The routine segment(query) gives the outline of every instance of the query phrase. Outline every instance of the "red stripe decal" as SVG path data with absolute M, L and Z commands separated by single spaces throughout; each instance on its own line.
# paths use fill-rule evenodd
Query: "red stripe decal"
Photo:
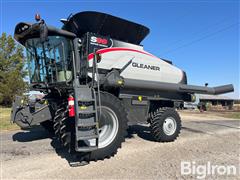
M 123 48 L 104 48 L 106 49 L 101 49 L 97 51 L 98 53 L 103 54 L 108 52 L 119 51 L 128 51 L 140 53 L 151 56 L 152 57 L 156 57 L 151 54 L 141 51 L 135 49 Z M 93 57 L 93 53 L 92 53 L 88 55 L 88 60 L 91 60 Z

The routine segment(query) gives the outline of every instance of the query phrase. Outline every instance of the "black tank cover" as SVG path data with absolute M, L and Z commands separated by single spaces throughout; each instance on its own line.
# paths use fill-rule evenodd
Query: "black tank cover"
M 63 29 L 72 32 L 81 38 L 85 33 L 90 32 L 98 34 L 104 36 L 110 36 L 111 38 L 126 42 L 128 42 L 134 44 L 139 45 L 143 39 L 147 36 L 150 30 L 146 27 L 144 26 L 124 19 L 100 12 L 87 11 L 85 12 L 81 12 L 74 15 L 70 18 L 69 19 L 62 28 Z

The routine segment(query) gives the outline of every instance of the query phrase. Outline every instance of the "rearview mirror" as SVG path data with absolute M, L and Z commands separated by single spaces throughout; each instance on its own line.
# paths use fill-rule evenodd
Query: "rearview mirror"
M 40 24 L 39 22 L 40 26 L 40 40 L 42 44 L 44 42 L 47 41 L 48 34 L 48 30 L 47 26 L 44 21 L 45 20 L 41 20 Z
M 40 27 L 39 31 L 40 33 L 40 39 L 41 43 L 45 43 L 43 42 L 47 41 L 48 33 L 48 29 L 46 24 L 44 20 L 42 19 L 41 18 L 40 14 L 35 14 L 35 19 L 38 23 Z

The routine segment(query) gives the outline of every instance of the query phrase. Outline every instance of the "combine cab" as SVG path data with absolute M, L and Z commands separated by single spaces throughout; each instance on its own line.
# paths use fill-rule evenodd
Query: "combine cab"
M 30 23 L 20 22 L 15 29 L 15 39 L 26 48 L 27 53 L 31 90 L 41 91 L 45 94 L 44 98 L 32 102 L 22 97 L 17 97 L 13 104 L 12 121 L 24 128 L 40 123 L 47 129 L 54 132 L 63 146 L 67 147 L 70 153 L 80 154 L 82 160 L 97 160 L 107 158 L 116 154 L 127 134 L 128 122 L 149 122 L 154 139 L 159 142 L 167 142 L 174 141 L 179 135 L 181 128 L 181 120 L 174 108 L 174 102 L 179 101 L 190 102 L 194 100 L 194 93 L 209 94 L 221 94 L 233 91 L 233 85 L 228 85 L 211 88 L 199 86 L 187 85 L 186 73 L 173 65 L 170 61 L 159 58 L 145 51 L 140 43 L 149 34 L 149 29 L 145 26 L 103 13 L 95 12 L 82 12 L 62 21 L 64 25 L 60 30 L 48 25 L 36 14 L 37 23 Z

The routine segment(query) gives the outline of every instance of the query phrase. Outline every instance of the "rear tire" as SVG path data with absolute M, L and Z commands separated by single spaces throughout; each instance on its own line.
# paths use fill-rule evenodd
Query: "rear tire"
M 151 113 L 149 118 L 150 124 L 151 132 L 155 140 L 159 142 L 169 142 L 173 141 L 179 136 L 181 128 L 181 120 L 179 114 L 172 108 L 161 108 L 155 111 L 156 112 Z
M 121 144 L 125 141 L 125 137 L 127 134 L 127 114 L 123 105 L 121 101 L 116 97 L 111 94 L 105 92 L 101 92 L 101 101 L 102 111 L 105 107 L 105 109 L 112 110 L 111 111 L 117 119 L 115 122 L 118 123 L 115 127 L 118 129 L 116 130 L 115 128 L 116 133 L 115 133 L 114 137 L 110 143 L 104 147 L 101 148 L 101 147 L 94 151 L 90 152 L 90 160 L 95 160 L 93 161 L 101 160 L 112 157 L 113 156 L 117 153 L 118 148 L 121 148 Z M 100 120 L 99 124 L 101 124 L 101 118 Z M 101 137 L 101 133 L 100 131 L 100 135 Z

